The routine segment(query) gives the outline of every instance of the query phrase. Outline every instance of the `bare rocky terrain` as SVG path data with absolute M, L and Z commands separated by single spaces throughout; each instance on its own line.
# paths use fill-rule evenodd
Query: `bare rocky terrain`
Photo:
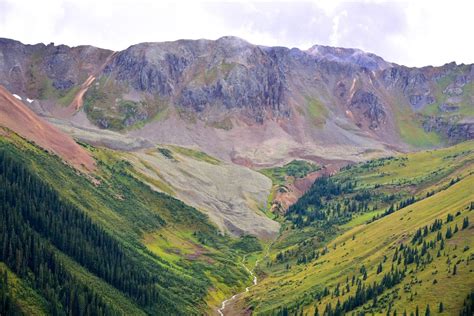
M 147 182 L 156 190 L 166 192 L 167 191 L 186 203 L 193 206 L 207 214 L 210 218 L 223 231 L 227 231 L 234 235 L 250 234 L 265 239 L 273 239 L 278 233 L 280 224 L 271 220 L 262 212 L 266 207 L 268 197 L 272 184 L 270 179 L 255 171 L 241 166 L 226 162 L 210 162 L 177 152 L 171 147 L 172 159 L 165 156 L 155 149 L 129 153 L 126 157 L 133 164 L 137 171 L 154 180 Z

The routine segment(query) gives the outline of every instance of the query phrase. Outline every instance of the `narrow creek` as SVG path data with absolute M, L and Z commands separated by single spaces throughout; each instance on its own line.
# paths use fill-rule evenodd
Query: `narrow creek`
M 217 311 L 220 316 L 224 316 L 224 310 L 226 306 L 226 304 L 230 302 L 239 296 L 249 291 L 251 287 L 257 285 L 258 280 L 253 270 L 251 270 L 244 264 L 246 257 L 244 256 L 242 260 L 242 265 L 253 278 L 253 282 L 252 285 L 245 288 L 245 291 L 238 293 L 227 299 L 222 302 L 221 306 Z M 260 260 L 255 261 L 255 265 L 254 270 L 258 264 Z

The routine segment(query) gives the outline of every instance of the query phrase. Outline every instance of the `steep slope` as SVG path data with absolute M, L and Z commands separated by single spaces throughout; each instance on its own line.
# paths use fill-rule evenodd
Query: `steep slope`
M 10 303 L 21 315 L 33 310 L 38 314 L 70 313 L 75 314 L 83 313 L 124 315 L 157 314 L 195 314 L 210 313 L 220 302 L 221 298 L 242 289 L 250 278 L 237 259 L 248 251 L 239 245 L 240 239 L 231 239 L 221 234 L 200 212 L 167 195 L 155 192 L 137 178 L 131 165 L 112 151 L 88 148 L 98 161 L 93 177 L 78 174 L 55 156 L 49 154 L 10 131 L 5 131 L 0 138 L 1 222 L 4 228 L 1 235 L 2 245 L 0 271 L 9 282 L 2 277 L 2 296 L 6 291 Z M 34 293 L 28 297 L 24 293 Z
M 72 48 L 65 45 L 55 46 L 53 42 L 48 45 L 41 44 L 31 45 L 26 45 L 14 40 L 1 38 L 0 43 L 0 83 L 10 91 L 20 96 L 34 100 L 41 100 L 45 111 L 56 103 L 66 106 L 71 102 L 80 85 L 90 76 L 97 72 L 111 54 L 111 51 L 90 46 L 80 46 Z
M 474 183 L 474 143 L 468 142 L 449 148 L 372 161 L 347 168 L 329 179 L 321 179 L 289 210 L 283 222 L 283 233 L 273 245 L 265 264 L 258 265 L 259 284 L 228 308 L 229 313 L 245 310 L 261 314 L 314 314 L 316 307 L 320 315 L 337 315 L 341 313 L 374 313 L 378 314 L 412 312 L 418 309 L 423 313 L 429 304 L 432 313 L 438 310 L 441 302 L 445 314 L 454 315 L 459 313 L 467 294 L 474 290 L 472 274 L 472 249 L 474 242 L 472 230 L 474 194 L 472 190 Z
M 271 181 L 262 175 L 252 170 L 230 163 L 218 160 L 201 152 L 188 148 L 173 146 L 162 147 L 136 152 L 131 152 L 124 156 L 137 169 L 137 174 L 141 177 L 155 189 L 172 195 L 190 205 L 204 212 L 221 230 L 237 236 L 248 234 L 267 240 L 276 238 L 279 230 L 279 224 L 269 218 L 262 212 L 265 208 L 271 185 Z
M 69 136 L 65 134 L 38 116 L 22 102 L 8 92 L 4 87 L 0 86 L 0 126 L 6 127 L 26 138 L 32 141 L 44 149 L 54 153 L 76 168 L 83 171 L 90 172 L 95 169 L 95 162 L 92 156 L 80 146 Z

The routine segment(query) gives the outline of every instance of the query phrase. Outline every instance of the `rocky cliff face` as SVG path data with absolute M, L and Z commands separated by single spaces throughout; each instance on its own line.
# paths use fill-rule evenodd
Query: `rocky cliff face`
M 471 118 L 458 120 L 457 117 L 428 117 L 423 123 L 423 128 L 428 132 L 435 132 L 440 134 L 447 138 L 450 144 L 457 143 L 463 141 L 467 139 L 474 139 L 474 119 Z
M 378 97 L 373 93 L 361 90 L 357 90 L 351 98 L 350 107 L 362 112 L 363 115 L 368 119 L 370 123 L 369 127 L 372 129 L 376 129 L 382 124 L 383 124 L 386 118 L 386 113 L 384 107 L 381 103 Z
M 306 51 L 281 47 L 266 47 L 254 45 L 236 37 L 224 37 L 215 41 L 205 40 L 181 40 L 173 42 L 137 44 L 110 57 L 113 52 L 88 46 L 71 48 L 63 45 L 26 45 L 7 39 L 0 40 L 0 83 L 14 93 L 43 102 L 67 103 L 89 76 L 97 77 L 93 84 L 84 89 L 84 111 L 91 123 L 102 128 L 127 131 L 133 128 L 132 133 L 157 141 L 204 145 L 211 140 L 232 142 L 226 147 L 229 155 L 244 147 L 249 151 L 277 136 L 287 138 L 286 153 L 295 152 L 313 143 L 319 146 L 360 146 L 366 149 L 375 143 L 403 148 L 409 145 L 436 146 L 446 142 L 456 142 L 472 138 L 474 75 L 473 65 L 457 65 L 453 63 L 438 67 L 410 68 L 390 63 L 375 55 L 355 49 L 314 46 Z M 440 134 L 439 143 L 429 142 L 429 133 Z M 412 134 L 416 134 L 417 143 L 412 143 Z M 173 136 L 168 130 L 177 128 Z M 240 136 L 249 132 L 248 139 Z M 54 108 L 50 114 L 56 117 Z
M 0 84 L 4 86 L 10 91 L 18 95 L 22 95 L 31 99 L 42 99 L 44 100 L 58 98 L 65 95 L 69 90 L 81 84 L 104 63 L 111 51 L 90 46 L 81 46 L 72 48 L 65 45 L 56 46 L 52 43 L 48 45 L 41 44 L 31 45 L 25 45 L 17 41 L 6 39 L 0 39 Z
M 197 41 L 181 41 L 169 43 L 148 43 L 135 45 L 120 53 L 104 71 L 103 75 L 112 78 L 121 84 L 136 91 L 158 96 L 166 101 L 197 112 L 201 112 L 212 107 L 218 106 L 225 110 L 241 109 L 257 121 L 262 122 L 267 112 L 277 116 L 281 115 L 288 116 L 288 110 L 285 97 L 285 74 L 279 66 L 277 58 L 272 51 L 263 49 L 236 38 L 222 38 L 215 42 L 203 40 Z

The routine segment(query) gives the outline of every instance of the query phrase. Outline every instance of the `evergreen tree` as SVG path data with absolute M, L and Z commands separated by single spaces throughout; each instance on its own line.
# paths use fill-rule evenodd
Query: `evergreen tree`
M 450 239 L 451 238 L 453 234 L 452 235 L 451 227 L 448 227 L 446 232 L 445 237 L 446 239 Z
M 383 270 L 382 263 L 379 263 L 378 267 L 377 268 L 377 274 L 380 274 L 382 271 Z
M 427 304 L 425 312 L 425 316 L 430 316 L 430 311 L 429 304 Z
M 467 216 L 463 219 L 462 230 L 463 230 L 469 227 L 469 218 Z
M 444 311 L 444 307 L 442 302 L 439 303 L 439 308 L 438 309 L 439 313 L 442 313 Z
M 470 316 L 474 315 L 474 291 L 471 291 L 471 293 L 467 295 L 467 297 L 464 301 L 463 307 L 462 308 L 459 314 L 461 316 Z M 474 204 L 474 202 L 471 202 L 471 208 Z
M 315 306 L 314 316 L 319 316 L 319 313 L 318 308 L 319 307 Z

